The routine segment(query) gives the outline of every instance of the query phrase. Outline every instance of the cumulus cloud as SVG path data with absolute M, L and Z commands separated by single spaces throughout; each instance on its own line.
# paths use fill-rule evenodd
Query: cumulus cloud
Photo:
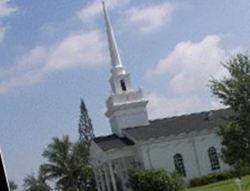
M 48 55 L 48 50 L 47 52 L 46 47 L 39 46 L 34 48 L 17 60 L 19 60 L 17 63 L 17 64 L 10 68 L 0 68 L 0 86 L 4 84 L 5 84 L 4 87 L 10 81 L 12 81 L 11 79 L 14 77 L 18 79 L 19 78 L 24 74 L 29 73 L 29 71 L 37 70 L 39 67 L 40 71 L 42 67 L 43 67 Z M 13 82 L 11 83 L 14 84 Z M 2 88 L 5 89 L 7 88 Z
M 95 31 L 93 31 L 88 33 L 76 35 L 72 35 L 66 38 L 54 48 L 54 50 L 50 53 L 46 66 L 45 66 L 47 70 L 60 70 L 77 67 L 80 66 L 91 66 L 98 65 L 102 63 L 104 63 L 104 53 L 103 55 L 104 42 L 102 42 L 102 38 L 99 32 Z
M 149 101 L 148 107 L 149 115 L 149 117 L 152 119 L 169 117 L 181 115 L 186 114 L 195 113 L 203 111 L 208 111 L 212 109 L 214 110 L 219 109 L 226 108 L 225 106 L 220 103 L 218 99 L 212 98 L 214 97 L 208 98 L 207 96 L 203 96 L 198 94 L 194 94 L 190 95 L 185 94 L 174 96 L 167 96 L 162 94 L 156 93 L 152 93 L 147 97 Z
M 46 47 L 42 46 L 38 46 L 30 50 L 28 54 L 24 55 L 21 59 L 19 65 L 22 68 L 33 67 L 37 67 L 37 65 L 41 65 L 45 62 L 47 57 L 48 57 L 48 49 Z
M 2 20 L 4 17 L 8 17 L 9 16 L 18 10 L 17 7 L 11 6 L 10 4 L 10 0 L 0 0 L 0 43 L 3 42 L 4 39 L 6 34 L 6 27 L 4 26 L 2 26 Z
M 213 109 L 217 109 L 226 108 L 226 106 L 221 103 L 218 99 L 211 99 L 211 100 L 210 104 L 211 102 L 211 106 Z
M 204 104 L 203 103 L 201 99 L 197 96 L 188 97 L 188 96 L 169 97 L 159 94 L 153 93 L 148 96 L 149 104 L 148 106 L 149 116 L 151 119 L 168 117 L 170 116 L 174 116 L 188 113 L 197 112 L 201 109 Z
M 151 5 L 134 7 L 127 11 L 127 23 L 133 26 L 138 27 L 140 31 L 144 32 L 148 32 L 158 28 L 162 26 L 166 23 L 170 21 L 172 13 L 175 7 L 173 4 L 167 3 L 162 3 L 164 4 L 156 5 Z
M 93 1 L 82 8 L 77 14 L 77 15 L 82 21 L 86 22 L 88 21 L 102 12 L 102 4 L 100 0 L 95 0 Z M 131 0 L 106 0 L 105 2 L 109 9 L 112 9 L 118 6 L 121 6 L 126 4 Z
M 166 73 L 171 76 L 170 86 L 173 91 L 178 93 L 197 90 L 206 86 L 208 82 L 211 77 L 211 75 L 217 77 L 224 75 L 226 71 L 220 63 L 225 59 L 226 55 L 226 51 L 220 45 L 221 40 L 219 36 L 213 35 L 208 35 L 203 39 L 199 42 L 193 42 L 189 41 L 183 42 L 178 43 L 172 52 L 165 58 L 161 60 L 156 67 L 148 72 L 148 74 L 153 75 L 160 75 Z
M 65 70 L 80 67 L 95 67 L 105 63 L 104 42 L 102 35 L 97 31 L 92 31 L 79 34 L 73 34 L 68 36 L 58 43 L 50 46 L 38 46 L 31 50 L 25 55 L 21 58 L 17 65 L 12 68 L 1 70 L 0 77 L 0 93 L 4 93 L 10 90 L 20 86 L 25 86 L 34 84 L 39 82 L 43 80 L 46 75 L 51 72 L 61 70 Z
M 241 49 L 227 50 L 221 47 L 221 38 L 216 35 L 208 35 L 198 42 L 187 41 L 178 43 L 173 50 L 164 59 L 160 60 L 156 67 L 148 71 L 148 76 L 153 77 L 164 75 L 168 75 L 169 79 L 167 88 L 166 89 L 167 95 L 156 93 L 149 94 L 149 110 L 153 118 L 162 117 L 172 115 L 176 115 L 206 110 L 223 108 L 224 106 L 214 97 L 209 93 L 209 81 L 212 76 L 216 78 L 227 76 L 228 73 L 221 63 L 227 60 L 228 56 L 235 53 Z M 165 96 L 170 95 L 172 96 Z
M 18 10 L 17 7 L 11 6 L 10 3 L 12 1 L 8 0 L 1 0 L 0 3 L 0 18 L 3 17 L 5 17 L 10 16 L 10 15 Z
M 39 82 L 44 79 L 44 74 L 43 72 L 38 70 L 33 70 L 35 71 L 26 71 L 26 72 L 21 74 L 17 76 L 12 76 L 7 79 L 4 79 L 0 81 L 0 94 L 6 93 L 7 92 L 12 89 L 17 88 L 15 87 L 26 86 L 31 85 Z

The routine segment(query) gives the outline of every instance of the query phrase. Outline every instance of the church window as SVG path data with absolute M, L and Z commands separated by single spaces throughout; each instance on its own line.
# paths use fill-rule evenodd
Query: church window
M 209 160 L 210 158 L 211 168 L 212 170 L 216 170 L 220 169 L 220 167 L 218 155 L 216 149 L 214 147 L 210 147 L 208 150 Z
M 184 163 L 183 158 L 181 154 L 175 154 L 174 157 L 174 162 L 175 168 L 178 173 L 183 176 L 186 176 L 186 173 Z
M 127 89 L 126 85 L 124 80 L 122 79 L 120 82 L 122 91 L 126 91 Z

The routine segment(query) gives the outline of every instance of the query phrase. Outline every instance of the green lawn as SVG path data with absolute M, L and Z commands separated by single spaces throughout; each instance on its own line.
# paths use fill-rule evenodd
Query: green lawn
M 232 179 L 224 181 L 222 181 L 217 183 L 211 184 L 204 186 L 198 187 L 187 189 L 187 191 L 239 191 L 239 189 L 236 184 L 234 180 Z M 250 176 L 246 176 L 242 178 L 242 191 L 250 191 Z

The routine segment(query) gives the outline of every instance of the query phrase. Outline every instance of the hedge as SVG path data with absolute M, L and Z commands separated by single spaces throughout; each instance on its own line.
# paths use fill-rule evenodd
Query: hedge
M 132 190 L 135 191 L 179 191 L 184 189 L 185 187 L 185 183 L 181 176 L 180 176 L 176 173 L 169 173 L 166 171 L 162 169 L 154 169 L 150 170 L 146 170 L 137 172 L 131 176 L 130 183 L 131 181 Z
M 237 177 L 238 175 L 242 176 L 249 175 L 250 173 L 250 168 L 243 168 L 245 169 L 241 169 L 239 172 L 235 170 L 234 169 L 221 172 L 217 172 L 217 173 L 210 174 L 206 176 L 201 177 L 192 179 L 190 180 L 189 185 L 191 187 L 200 186 L 212 183 Z

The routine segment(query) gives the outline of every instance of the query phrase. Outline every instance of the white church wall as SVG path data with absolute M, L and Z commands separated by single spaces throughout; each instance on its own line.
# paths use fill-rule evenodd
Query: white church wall
M 133 127 L 139 125 L 143 122 L 144 122 L 146 126 L 147 117 L 147 113 L 145 112 L 138 111 L 138 112 L 136 111 L 134 112 L 132 112 L 122 116 L 117 116 L 116 118 L 120 127 Z
M 135 108 L 128 110 L 123 110 L 123 112 L 118 115 L 114 116 L 111 119 L 110 117 L 110 122 L 112 129 L 113 132 L 119 134 L 117 135 L 121 135 L 121 133 L 122 129 L 130 127 L 133 127 L 143 125 L 147 125 L 148 123 L 148 116 L 146 110 L 144 112 L 143 109 L 140 107 L 136 108 Z
M 201 174 L 202 175 L 204 175 L 218 171 L 223 171 L 230 168 L 221 158 L 221 141 L 219 137 L 214 133 L 216 132 L 205 135 L 203 135 L 195 137 L 196 147 L 198 152 L 197 152 L 199 159 Z M 208 154 L 208 150 L 210 147 L 214 147 L 215 148 L 217 152 L 219 157 L 220 169 L 215 171 L 214 172 L 211 168 L 211 165 Z
M 175 171 L 174 160 L 174 155 L 178 153 L 182 155 L 184 162 L 185 169 L 187 176 L 187 178 L 192 178 L 198 176 L 197 166 L 196 161 L 194 156 L 195 154 L 193 150 L 192 145 L 188 139 L 174 139 L 176 140 L 162 142 L 154 143 L 152 142 L 147 145 L 144 145 L 142 149 L 143 155 L 142 153 L 144 163 L 144 167 L 147 169 L 156 168 L 161 168 L 165 169 L 170 172 Z
M 208 148 L 212 146 L 216 147 L 218 154 L 220 151 L 220 139 L 214 133 L 206 135 L 184 135 L 177 137 L 174 139 L 169 139 L 163 138 L 155 140 L 150 140 L 144 143 L 138 148 L 139 154 L 145 169 L 158 168 L 162 168 L 168 171 L 175 171 L 174 159 L 174 155 L 178 153 L 182 155 L 184 162 L 185 169 L 188 180 L 189 179 L 212 173 L 211 166 L 208 154 Z M 227 169 L 228 167 L 221 159 L 220 162 L 221 170 Z

